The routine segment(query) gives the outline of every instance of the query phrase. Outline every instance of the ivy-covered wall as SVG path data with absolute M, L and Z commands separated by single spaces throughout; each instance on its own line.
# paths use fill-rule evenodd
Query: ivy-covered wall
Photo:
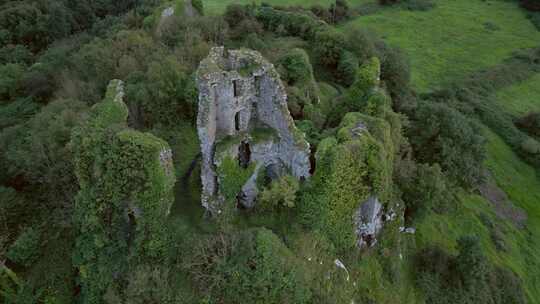
M 347 113 L 342 119 L 334 135 L 323 139 L 317 147 L 316 161 L 317 165 L 314 176 L 304 191 L 299 205 L 301 217 L 305 224 L 322 232 L 332 241 L 338 250 L 345 251 L 355 246 L 357 237 L 355 232 L 353 216 L 357 208 L 371 196 L 375 196 L 389 209 L 394 208 L 388 204 L 393 203 L 394 188 L 392 180 L 395 156 L 399 151 L 402 140 L 402 118 L 391 109 L 391 99 L 380 85 L 380 64 L 378 58 L 373 58 L 357 70 L 356 80 L 346 93 L 346 100 L 356 112 Z
M 172 167 L 172 153 L 167 143 L 153 135 L 128 129 L 126 123 L 128 111 L 122 100 L 123 94 L 123 83 L 117 79 L 110 83 L 104 100 L 92 107 L 87 121 L 73 131 L 71 143 L 73 149 L 76 172 L 80 187 L 75 206 L 74 221 L 78 228 L 78 235 L 73 260 L 80 273 L 83 299 L 84 303 L 100 303 L 103 294 L 111 283 L 120 279 L 135 261 L 162 258 L 167 243 L 163 222 L 173 201 L 174 171 Z

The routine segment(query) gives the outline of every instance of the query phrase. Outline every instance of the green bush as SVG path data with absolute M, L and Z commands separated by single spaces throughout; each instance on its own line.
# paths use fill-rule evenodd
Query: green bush
M 540 31 L 540 12 L 533 12 L 528 14 L 528 17 L 535 27 Z
M 204 15 L 204 4 L 202 0 L 192 0 L 192 5 L 197 11 L 200 15 Z
M 273 232 L 264 228 L 255 228 L 229 234 L 212 236 L 199 240 L 188 255 L 184 266 L 190 273 L 191 278 L 203 292 L 208 293 L 215 299 L 219 299 L 227 303 L 311 303 L 312 294 L 304 273 L 303 265 Z
M 282 66 L 285 73 L 281 73 L 281 77 L 291 85 L 300 84 L 304 84 L 313 80 L 314 78 L 313 74 L 313 70 L 310 62 L 309 57 L 303 49 L 296 48 L 288 51 L 286 55 L 279 59 L 278 64 Z
M 318 62 L 324 66 L 332 68 L 336 68 L 339 62 L 344 48 L 345 42 L 345 37 L 343 33 L 334 28 L 328 27 L 316 32 L 311 42 L 312 48 L 316 58 Z
M 5 65 L 0 65 L 0 103 L 4 103 L 10 100 L 16 96 L 18 91 L 20 88 L 24 70 L 23 66 L 16 64 L 7 64 Z
M 57 207 L 61 207 L 72 200 L 77 190 L 76 181 L 73 166 L 71 150 L 69 146 L 70 137 L 72 129 L 80 124 L 85 116 L 87 107 L 84 103 L 76 100 L 56 100 L 43 107 L 39 113 L 26 122 L 5 130 L 0 135 L 0 141 L 6 148 L 0 155 L 0 160 L 5 164 L 5 168 L 10 176 L 19 176 L 24 177 L 25 181 L 41 190 L 41 194 L 46 200 L 46 206 L 52 209 Z M 29 104 L 30 112 L 35 105 Z
M 231 203 L 235 201 L 237 196 L 247 181 L 253 174 L 255 168 L 255 164 L 251 163 L 247 168 L 242 168 L 239 164 L 237 160 L 230 157 L 225 157 L 218 168 L 217 172 L 219 180 L 221 194 L 223 195 L 228 203 Z
M 356 72 L 356 77 L 355 81 L 349 89 L 348 93 L 350 101 L 354 103 L 360 102 L 361 100 L 366 98 L 373 90 L 379 87 L 381 71 L 381 67 L 379 59 L 375 57 L 373 57 L 362 65 Z
M 422 250 L 416 255 L 415 267 L 417 271 L 415 283 L 423 292 L 427 303 L 441 304 L 452 303 L 504 304 L 509 303 L 521 304 L 525 303 L 525 297 L 521 281 L 509 270 L 493 266 L 484 255 L 477 237 L 467 236 L 458 239 L 458 256 L 452 256 L 437 247 L 429 247 Z
M 423 164 L 416 165 L 409 176 L 403 176 L 398 174 L 399 178 L 400 188 L 403 192 L 402 197 L 406 205 L 406 214 L 408 218 L 415 218 L 423 216 L 428 210 L 432 210 L 438 213 L 450 212 L 454 207 L 456 200 L 439 165 L 437 164 L 431 165 Z
M 470 189 L 479 184 L 483 178 L 483 161 L 485 157 L 485 141 L 477 124 L 459 112 L 443 104 L 431 102 L 421 102 L 411 118 L 412 125 L 408 132 L 408 137 L 419 161 L 431 164 L 439 163 L 444 173 L 460 186 Z
M 282 206 L 284 207 L 291 208 L 295 207 L 296 194 L 299 189 L 299 183 L 297 179 L 289 175 L 285 175 L 277 180 L 272 182 L 269 187 L 265 188 L 260 195 L 260 201 L 258 205 L 261 209 L 266 210 L 274 210 L 278 207 Z
M 18 264 L 25 266 L 29 266 L 36 261 L 40 254 L 40 232 L 37 230 L 31 227 L 26 229 L 20 234 L 16 240 L 10 247 L 7 253 L 7 257 L 12 261 Z
M 353 53 L 348 51 L 344 51 L 340 58 L 340 60 L 337 69 L 338 76 L 341 81 L 344 85 L 349 86 L 355 82 L 357 70 L 359 66 L 359 61 L 357 57 Z

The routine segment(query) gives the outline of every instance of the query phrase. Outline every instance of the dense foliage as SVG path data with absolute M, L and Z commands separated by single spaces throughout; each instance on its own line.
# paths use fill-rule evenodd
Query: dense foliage
M 519 117 L 507 114 L 493 101 L 496 88 L 507 86 L 540 71 L 540 50 L 523 50 L 490 69 L 478 71 L 444 89 L 418 94 L 411 85 L 411 63 L 404 52 L 390 45 L 365 27 L 348 27 L 350 23 L 377 10 L 429 10 L 435 3 L 427 0 L 385 1 L 359 5 L 354 1 L 337 0 L 327 5 L 282 6 L 230 4 L 218 15 L 215 1 L 102 0 L 98 1 L 5 1 L 0 2 L 0 302 L 15 303 L 351 303 L 525 303 L 530 291 L 523 287 L 524 273 L 510 271 L 507 261 L 491 254 L 495 250 L 521 250 L 519 246 L 506 240 L 509 228 L 483 214 L 476 219 L 478 207 L 462 199 L 486 183 L 486 153 L 483 124 L 491 128 L 525 160 L 540 169 L 540 115 L 535 111 Z M 242 165 L 232 157 L 221 158 L 217 179 L 225 198 L 222 213 L 204 212 L 200 206 L 199 147 L 195 125 L 198 95 L 195 73 L 199 62 L 213 46 L 254 48 L 275 64 L 287 93 L 288 109 L 311 145 L 313 176 L 301 182 L 288 173 L 274 180 L 260 171 L 257 183 L 262 187 L 254 210 L 237 207 L 238 195 L 257 164 Z M 383 227 L 374 246 L 359 251 L 356 213 L 360 205 L 372 197 L 381 202 Z M 488 239 L 464 238 L 449 219 L 463 215 L 463 209 Z M 537 12 L 537 1 L 522 0 L 523 7 Z M 418 235 L 410 235 L 410 227 L 418 227 Z M 425 235 L 437 234 L 433 244 Z M 438 221 L 430 231 L 429 221 Z

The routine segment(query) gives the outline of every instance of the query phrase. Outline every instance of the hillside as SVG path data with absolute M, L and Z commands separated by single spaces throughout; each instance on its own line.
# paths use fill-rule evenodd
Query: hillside
M 196 0 L 58 1 L 0 1 L 0 302 L 5 303 L 420 303 L 540 303 L 540 3 L 535 0 L 264 0 Z

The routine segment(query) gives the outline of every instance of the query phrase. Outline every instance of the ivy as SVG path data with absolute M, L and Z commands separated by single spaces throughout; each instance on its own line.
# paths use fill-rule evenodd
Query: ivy
M 107 287 L 114 280 L 112 275 L 126 272 L 135 261 L 147 259 L 159 259 L 163 257 L 166 244 L 166 235 L 162 223 L 163 217 L 167 215 L 173 199 L 172 189 L 175 181 L 170 155 L 170 148 L 166 142 L 150 134 L 138 132 L 127 128 L 127 107 L 122 101 L 122 83 L 118 81 L 111 81 L 105 99 L 92 108 L 88 120 L 73 131 L 72 136 L 76 173 L 81 188 L 76 200 L 74 220 L 79 230 L 73 259 L 80 272 L 83 303 L 101 303 L 101 298 Z M 130 218 L 135 218 L 134 224 Z
M 224 196 L 227 202 L 234 201 L 244 185 L 247 181 L 253 174 L 255 170 L 256 165 L 252 163 L 245 169 L 241 167 L 238 163 L 238 161 L 228 156 L 223 159 L 221 164 L 218 168 L 218 174 L 221 194 Z

